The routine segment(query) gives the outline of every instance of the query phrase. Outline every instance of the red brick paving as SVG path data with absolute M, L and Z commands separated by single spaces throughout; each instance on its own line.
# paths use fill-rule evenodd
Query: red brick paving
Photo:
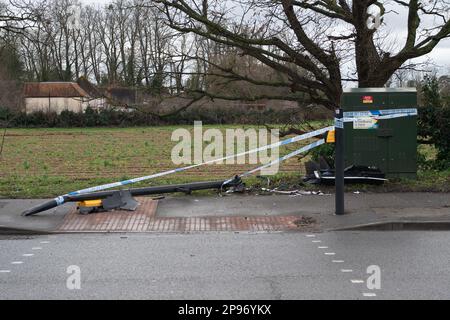
M 185 233 L 215 231 L 276 231 L 297 230 L 301 229 L 295 223 L 300 217 L 295 215 L 281 216 L 222 216 L 200 217 L 156 217 L 157 201 L 145 197 L 136 199 L 141 203 L 135 212 L 122 210 L 81 215 L 75 209 L 67 215 L 60 226 L 58 231 L 63 232 L 143 232 L 174 233 Z

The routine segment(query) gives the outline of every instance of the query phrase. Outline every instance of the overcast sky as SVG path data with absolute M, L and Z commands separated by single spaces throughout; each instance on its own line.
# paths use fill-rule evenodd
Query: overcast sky
M 386 7 L 386 11 L 395 10 L 398 14 L 392 12 L 386 15 L 382 28 L 390 33 L 394 38 L 398 39 L 398 44 L 403 45 L 407 34 L 407 14 L 408 16 L 407 8 L 396 4 L 392 4 Z M 425 57 L 422 57 L 417 60 L 425 60 L 430 57 L 439 69 L 439 73 L 450 73 L 450 39 L 445 39 L 439 43 L 437 47 L 429 54 Z M 437 23 L 441 24 L 443 21 L 435 21 L 422 17 L 421 25 L 430 26 Z
M 400 45 L 404 43 L 407 29 L 407 9 L 396 4 L 392 4 L 391 6 L 387 5 L 386 11 L 394 10 L 396 13 L 391 12 L 384 17 L 383 31 L 389 32 L 390 36 L 397 41 Z M 450 74 L 450 39 L 445 40 L 440 42 L 436 48 L 428 55 L 417 59 L 419 61 L 430 59 L 436 66 L 437 71 L 441 74 Z M 80 1 L 86 4 L 94 4 L 103 5 L 112 1 L 109 0 L 82 0 Z M 427 21 L 422 21 L 422 23 L 433 24 L 433 21 L 429 20 Z

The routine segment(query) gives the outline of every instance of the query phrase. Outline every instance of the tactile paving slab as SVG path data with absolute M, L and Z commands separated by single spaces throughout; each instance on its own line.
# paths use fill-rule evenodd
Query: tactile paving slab
M 292 215 L 284 216 L 222 216 L 200 217 L 157 217 L 156 213 L 157 207 L 157 201 L 150 198 L 141 197 L 136 199 L 141 203 L 136 211 L 124 211 L 120 210 L 82 215 L 75 209 L 67 215 L 59 228 L 58 232 L 146 232 L 169 233 L 185 233 L 215 231 L 274 231 L 297 230 L 303 226 L 298 227 L 299 216 Z

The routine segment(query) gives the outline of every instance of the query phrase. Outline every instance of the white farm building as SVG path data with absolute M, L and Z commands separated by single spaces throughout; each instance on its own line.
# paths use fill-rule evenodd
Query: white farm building
M 38 111 L 49 112 L 55 112 L 59 114 L 64 110 L 76 112 L 84 112 L 88 106 L 96 109 L 104 106 L 104 98 L 92 97 L 75 82 L 28 82 L 24 84 L 23 94 L 24 98 L 24 108 L 27 113 Z

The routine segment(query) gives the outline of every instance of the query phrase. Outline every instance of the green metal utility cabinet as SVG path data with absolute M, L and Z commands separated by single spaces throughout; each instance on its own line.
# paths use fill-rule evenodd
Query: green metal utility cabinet
M 385 173 L 387 177 L 397 177 L 416 178 L 417 172 L 417 116 L 412 116 L 381 120 L 372 126 L 370 124 L 356 125 L 350 122 L 345 123 L 344 130 L 345 166 L 354 165 L 376 166 Z M 353 88 L 344 90 L 341 100 L 341 105 L 344 111 L 364 111 L 388 109 L 417 108 L 417 93 L 415 88 Z

